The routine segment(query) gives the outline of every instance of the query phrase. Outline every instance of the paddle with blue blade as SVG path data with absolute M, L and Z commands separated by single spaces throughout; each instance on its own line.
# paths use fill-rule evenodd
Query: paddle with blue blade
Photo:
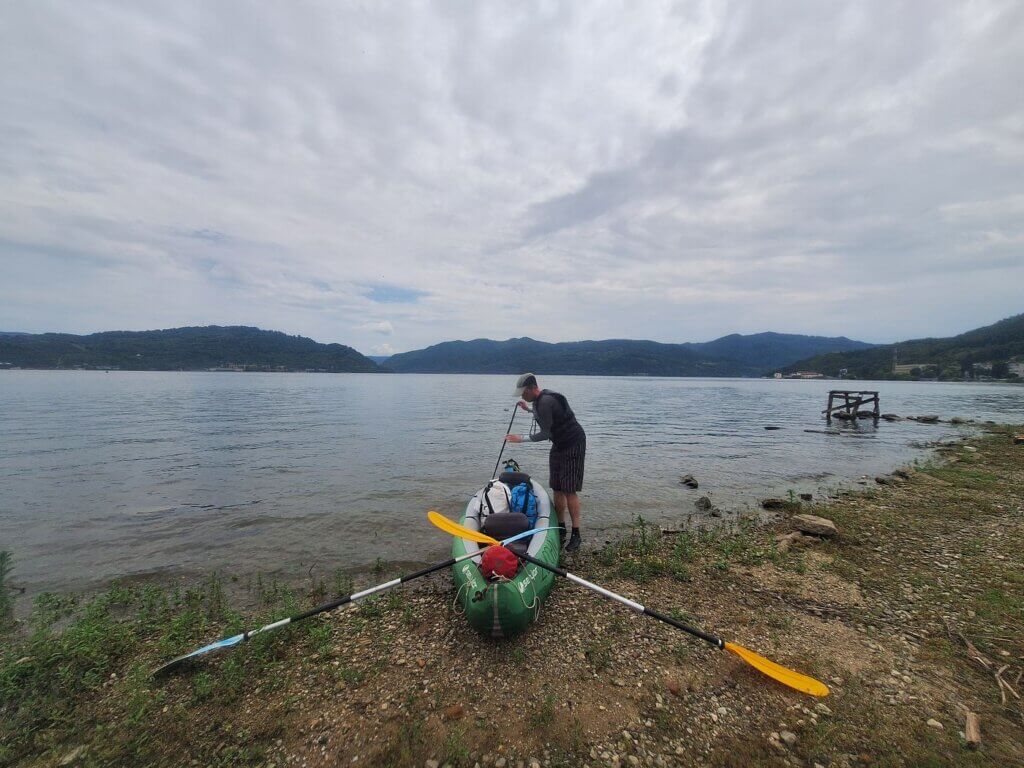
M 173 659 L 153 671 L 151 675 L 155 677 L 182 667 L 197 658 L 206 654 L 243 643 L 256 635 L 270 631 L 337 608 L 451 566 L 459 562 L 479 555 L 479 552 L 471 552 L 456 558 L 452 558 L 412 573 L 317 606 L 295 616 L 285 618 L 250 631 L 225 638 Z M 490 539 L 490 543 L 505 545 L 515 541 L 530 537 L 536 533 L 555 528 L 535 528 L 500 541 Z
M 709 643 L 722 650 L 728 650 L 759 671 L 791 688 L 813 696 L 822 697 L 830 694 L 827 686 L 815 679 L 784 667 L 746 648 L 729 642 L 646 607 L 639 603 L 583 579 L 559 567 L 552 566 L 529 555 L 517 555 L 524 560 L 566 578 L 571 581 L 619 603 L 642 615 L 651 617 L 684 631 Z M 431 523 L 449 534 L 484 544 L 497 544 L 498 542 L 485 534 L 467 528 L 431 510 L 427 515 Z

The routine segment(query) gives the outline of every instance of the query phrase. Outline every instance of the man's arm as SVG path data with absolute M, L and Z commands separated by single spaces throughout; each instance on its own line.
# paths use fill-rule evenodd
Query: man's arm
M 538 398 L 535 402 L 533 410 L 535 420 L 540 428 L 539 431 L 529 436 L 529 440 L 536 442 L 551 439 L 551 429 L 553 425 L 554 415 L 553 411 L 555 398 L 550 396 Z

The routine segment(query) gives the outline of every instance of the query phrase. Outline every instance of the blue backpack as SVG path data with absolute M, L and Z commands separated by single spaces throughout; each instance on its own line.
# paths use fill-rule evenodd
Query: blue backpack
M 524 482 L 512 488 L 510 502 L 510 506 L 513 512 L 520 512 L 527 516 L 531 528 L 535 527 L 538 516 L 538 508 L 536 495 L 533 491 L 530 483 Z

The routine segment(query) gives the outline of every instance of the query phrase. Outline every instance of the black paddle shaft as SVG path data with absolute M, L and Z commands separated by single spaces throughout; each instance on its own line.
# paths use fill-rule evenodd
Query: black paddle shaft
M 724 649 L 724 642 L 722 639 L 685 624 L 673 618 L 645 607 L 644 614 L 650 616 L 684 631 L 699 638 L 704 640 L 720 649 Z
M 492 474 L 492 478 L 497 476 L 498 467 L 507 441 L 503 437 L 502 444 L 497 461 L 496 462 L 494 470 Z M 511 433 L 511 428 L 519 408 L 518 401 L 513 408 L 513 413 L 506 431 L 506 436 Z
M 456 562 L 455 557 L 443 562 L 432 565 L 410 574 L 405 575 L 377 587 L 345 596 L 312 608 L 307 611 L 292 617 L 289 621 L 294 622 L 325 612 L 331 611 L 365 595 L 377 591 L 382 591 L 380 587 L 402 584 L 429 574 L 450 566 Z
M 457 558 L 450 559 L 397 578 L 379 585 L 335 599 L 288 618 L 274 622 L 264 627 L 242 633 L 239 640 L 245 642 L 255 635 L 265 631 L 297 622 L 322 613 L 328 612 L 347 604 L 429 574 L 450 566 L 457 562 Z M 213 650 L 215 643 L 203 649 L 175 658 L 153 671 L 152 676 L 158 676 L 178 667 L 195 658 L 196 654 Z
M 623 604 L 637 612 L 659 620 L 699 638 L 721 649 L 726 646 L 722 639 L 685 624 L 673 618 L 643 606 L 622 596 L 591 583 L 557 566 L 552 566 L 527 554 L 520 554 L 520 558 L 563 577 L 600 594 Z

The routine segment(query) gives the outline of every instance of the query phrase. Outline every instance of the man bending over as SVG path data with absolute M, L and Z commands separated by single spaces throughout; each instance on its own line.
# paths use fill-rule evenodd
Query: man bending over
M 562 540 L 567 552 L 575 552 L 581 544 L 580 523 L 580 503 L 578 492 L 582 490 L 586 447 L 586 434 L 578 422 L 565 397 L 561 394 L 547 389 L 541 390 L 533 373 L 525 373 L 517 380 L 515 394 L 522 398 L 517 405 L 524 410 L 532 413 L 539 427 L 539 431 L 529 435 L 508 434 L 505 441 L 515 442 L 552 440 L 549 462 L 550 477 L 549 483 L 554 493 L 554 503 L 563 532 L 566 526 L 566 512 L 571 516 L 572 531 L 567 544 L 563 533 Z M 532 410 L 527 404 L 533 403 Z

